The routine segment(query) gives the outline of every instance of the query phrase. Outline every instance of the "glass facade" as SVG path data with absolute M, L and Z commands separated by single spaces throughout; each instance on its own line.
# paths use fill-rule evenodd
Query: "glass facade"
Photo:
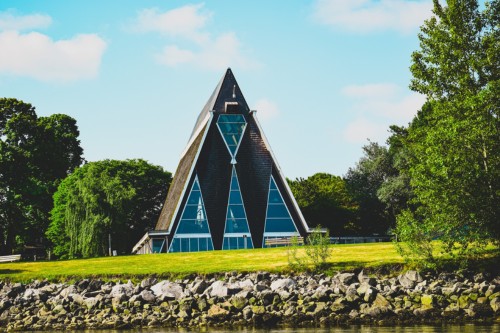
M 191 252 L 213 250 L 213 245 L 205 210 L 202 195 L 197 176 L 196 176 L 191 189 L 180 220 L 173 238 L 172 243 L 169 249 L 169 252 Z
M 271 176 L 268 200 L 268 205 L 266 215 L 264 238 L 264 245 L 266 239 L 271 238 L 291 237 L 295 235 L 300 236 L 294 222 L 284 202 L 282 195 L 276 185 L 274 178 Z
M 245 210 L 241 194 L 236 171 L 233 165 L 230 189 L 225 226 L 223 245 L 223 249 L 253 248 L 253 244 L 249 228 Z
M 247 124 L 243 115 L 237 114 L 221 114 L 217 121 L 217 125 L 222 136 L 231 155 L 234 159 L 242 137 Z
M 160 253 L 165 252 L 164 247 L 165 243 L 165 239 L 152 239 L 152 253 Z

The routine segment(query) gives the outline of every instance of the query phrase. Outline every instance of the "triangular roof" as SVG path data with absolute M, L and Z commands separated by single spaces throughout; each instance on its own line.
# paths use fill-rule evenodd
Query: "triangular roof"
M 228 68 L 226 72 L 222 77 L 198 117 L 189 140 L 188 145 L 193 141 L 197 134 L 206 123 L 209 118 L 210 111 L 223 112 L 225 104 L 225 102 L 234 101 L 238 102 L 241 108 L 247 112 L 250 111 L 248 106 L 242 94 L 238 84 L 230 68 Z M 233 99 L 233 93 L 235 97 Z
M 155 230 L 166 230 L 170 233 L 179 210 L 186 191 L 203 147 L 206 140 L 207 134 L 212 126 L 212 119 L 218 118 L 220 113 L 226 113 L 226 107 L 237 104 L 238 112 L 246 116 L 250 114 L 250 109 L 230 68 L 229 67 L 221 79 L 205 105 L 199 115 L 188 143 L 181 157 L 181 159 L 173 179 L 164 205 L 156 226 Z M 300 221 L 306 231 L 309 229 L 281 170 L 277 162 L 269 144 L 256 118 L 251 114 L 254 124 L 254 133 L 260 133 L 252 139 L 262 142 L 260 147 L 265 147 L 265 153 L 261 152 L 262 156 L 268 156 L 268 169 L 260 171 L 258 170 L 262 165 L 259 161 L 259 166 L 250 166 L 248 171 L 258 173 L 267 177 L 271 177 L 271 163 L 273 163 L 276 175 L 280 180 L 284 189 L 296 211 L 298 215 L 296 220 Z M 269 181 L 267 180 L 265 187 L 268 187 Z M 267 204 L 267 192 L 265 201 Z

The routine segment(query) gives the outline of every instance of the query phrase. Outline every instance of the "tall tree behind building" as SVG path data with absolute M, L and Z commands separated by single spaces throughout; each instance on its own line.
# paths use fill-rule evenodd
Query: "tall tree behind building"
M 7 98 L 0 98 L 0 252 L 6 254 L 11 253 L 14 248 L 27 244 L 39 243 L 44 241 L 44 234 L 49 222 L 49 213 L 52 208 L 52 197 L 61 179 L 66 177 L 73 169 L 81 164 L 83 151 L 78 140 L 79 132 L 75 120 L 67 115 L 58 114 L 47 117 L 38 117 L 32 105 L 15 99 Z

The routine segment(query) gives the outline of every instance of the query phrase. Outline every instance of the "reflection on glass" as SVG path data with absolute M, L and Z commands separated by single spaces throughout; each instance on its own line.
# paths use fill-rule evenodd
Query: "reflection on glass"
M 212 241 L 201 192 L 197 175 L 194 181 L 176 231 L 169 252 L 191 252 L 209 250 L 213 249 Z
M 219 116 L 217 121 L 217 125 L 220 131 L 228 149 L 232 157 L 234 158 L 246 126 L 246 121 L 242 115 L 232 114 L 223 114 Z

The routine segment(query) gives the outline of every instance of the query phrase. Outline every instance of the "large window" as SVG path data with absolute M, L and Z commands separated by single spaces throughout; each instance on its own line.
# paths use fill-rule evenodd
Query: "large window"
M 234 164 L 237 151 L 242 137 L 247 124 L 243 115 L 237 114 L 221 114 L 217 121 L 217 125 L 221 134 L 232 157 L 232 163 Z
M 225 224 L 225 228 L 223 245 L 223 249 L 253 248 L 253 244 L 251 237 L 245 210 L 242 198 L 236 171 L 233 165 L 230 187 L 227 212 Z
M 213 245 L 205 210 L 201 191 L 197 175 L 192 186 L 180 220 L 173 238 L 172 244 L 170 247 L 169 252 L 191 252 L 209 250 L 213 250 Z
M 268 205 L 266 215 L 264 238 L 264 245 L 267 238 L 279 238 L 284 237 L 299 236 L 298 231 L 279 190 L 273 177 L 271 176 L 268 200 Z

